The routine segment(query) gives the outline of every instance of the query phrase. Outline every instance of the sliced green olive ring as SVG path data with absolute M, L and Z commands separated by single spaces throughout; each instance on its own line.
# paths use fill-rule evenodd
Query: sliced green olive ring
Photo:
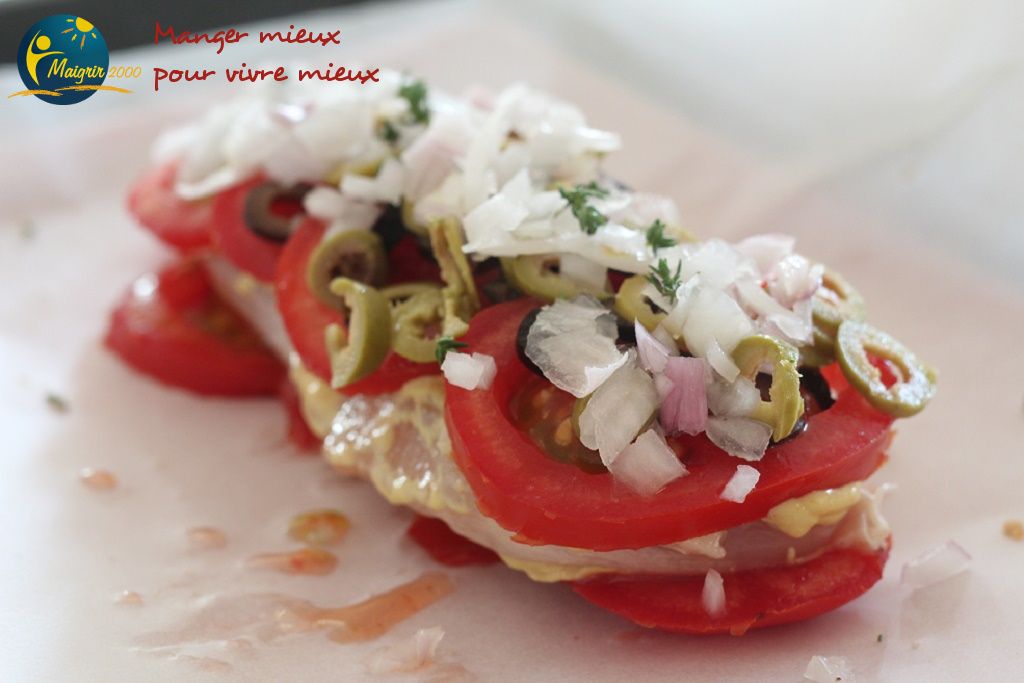
M 385 287 L 379 290 L 392 304 L 400 303 L 413 297 L 414 296 L 423 292 L 432 291 L 440 292 L 440 288 L 436 283 L 422 282 L 408 282 Z
M 897 417 L 908 417 L 920 412 L 936 392 L 936 373 L 919 360 L 913 352 L 888 334 L 862 322 L 845 320 L 839 327 L 836 349 L 839 363 L 847 379 L 875 408 Z M 893 363 L 900 375 L 892 386 L 886 386 L 880 370 L 872 363 L 871 356 Z
M 254 187 L 247 193 L 244 203 L 243 218 L 246 225 L 252 232 L 264 238 L 277 242 L 283 242 L 287 240 L 292 231 L 293 217 L 273 210 L 275 203 L 284 202 L 294 204 L 296 213 L 301 209 L 301 201 L 311 188 L 309 184 L 301 183 L 288 187 L 272 181 L 266 181 Z
M 468 329 L 468 320 L 480 309 L 480 302 L 470 265 L 463 251 L 464 242 L 460 223 L 453 219 L 441 219 L 430 224 L 429 231 L 431 247 L 440 268 L 445 285 L 442 291 L 444 302 L 444 319 L 442 335 L 457 338 L 465 334 Z
M 750 416 L 773 427 L 773 441 L 781 441 L 793 431 L 804 411 L 804 403 L 800 390 L 800 376 L 797 369 L 798 353 L 794 347 L 780 340 L 764 335 L 754 335 L 741 341 L 734 350 L 732 356 L 742 375 L 753 381 L 762 370 L 770 368 L 772 380 L 769 392 L 770 401 L 761 401 Z
M 335 279 L 344 278 L 372 285 L 379 284 L 385 280 L 387 271 L 387 260 L 379 238 L 375 233 L 365 230 L 348 230 L 327 235 L 317 247 L 311 256 L 307 270 L 307 281 L 311 290 L 322 300 L 336 308 L 341 305 L 337 296 L 332 293 L 332 284 Z
M 373 372 L 383 361 L 390 349 L 391 325 L 390 307 L 386 298 L 375 288 L 347 278 L 337 278 L 330 285 L 331 292 L 342 301 L 348 313 L 348 332 L 336 324 L 329 325 L 324 336 L 331 361 L 332 375 L 331 386 L 336 389 L 352 383 Z
M 666 317 L 665 313 L 652 310 L 649 300 L 643 291 L 649 282 L 644 275 L 637 275 L 624 280 L 614 298 L 613 308 L 619 315 L 628 321 L 639 320 L 644 327 L 651 331 Z
M 815 329 L 829 339 L 834 340 L 840 324 L 845 320 L 863 320 L 865 316 L 864 299 L 851 284 L 836 271 L 826 269 L 823 275 L 822 286 L 816 293 L 812 302 L 813 311 L 812 316 Z
M 440 288 L 431 288 L 415 294 L 392 310 L 392 329 L 391 346 L 398 355 L 415 362 L 426 363 L 435 360 L 437 341 L 444 322 L 444 301 Z
M 525 255 L 500 258 L 502 269 L 507 279 L 519 290 L 525 294 L 550 302 L 558 298 L 571 299 L 584 292 L 593 294 L 601 298 L 609 296 L 607 292 L 601 290 L 597 291 L 580 286 L 559 275 L 554 269 L 559 263 L 559 256 L 555 254 L 542 254 L 538 255 Z

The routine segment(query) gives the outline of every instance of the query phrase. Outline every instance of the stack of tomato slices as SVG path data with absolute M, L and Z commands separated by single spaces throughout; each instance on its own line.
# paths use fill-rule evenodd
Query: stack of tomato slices
M 473 351 L 493 356 L 499 372 L 486 393 L 447 386 L 446 417 L 456 462 L 470 483 L 482 512 L 510 530 L 521 543 L 561 545 L 602 551 L 663 545 L 760 520 L 772 507 L 791 498 L 866 478 L 884 462 L 892 418 L 872 408 L 845 380 L 835 365 L 824 370 L 836 401 L 830 408 L 809 417 L 805 433 L 775 446 L 754 467 L 761 473 L 758 485 L 741 504 L 719 498 L 738 463 L 702 436 L 672 441 L 690 473 L 647 498 L 616 485 L 609 473 L 590 473 L 547 456 L 514 421 L 508 405 L 532 372 L 518 358 L 516 332 L 524 316 L 539 304 L 532 300 L 519 300 L 485 309 L 473 319 L 465 341 Z M 608 575 L 574 583 L 574 590 L 588 600 L 644 626 L 694 633 L 743 632 L 750 628 L 795 621 L 828 611 L 863 593 L 880 578 L 888 550 L 871 554 L 849 549 L 833 549 L 804 564 L 734 573 L 725 577 L 726 608 L 722 617 L 710 618 L 702 606 L 703 577 Z
M 823 370 L 836 401 L 828 409 L 810 416 L 804 433 L 775 446 L 754 467 L 761 473 L 758 485 L 741 504 L 719 498 L 738 463 L 701 436 L 671 440 L 690 473 L 651 497 L 642 497 L 614 484 L 610 473 L 589 473 L 545 455 L 513 419 L 509 404 L 531 375 L 517 354 L 516 339 L 521 320 L 539 303 L 526 298 L 487 307 L 473 318 L 464 341 L 472 351 L 493 356 L 499 370 L 490 389 L 470 391 L 447 385 L 446 414 L 455 460 L 472 487 L 481 512 L 515 534 L 516 541 L 532 545 L 551 544 L 602 551 L 665 545 L 759 520 L 776 504 L 808 493 L 866 478 L 884 462 L 892 418 L 874 409 L 846 383 L 835 365 Z M 330 362 L 324 342 L 326 326 L 346 323 L 343 314 L 317 298 L 307 285 L 306 267 L 327 226 L 295 209 L 293 233 L 280 242 L 255 234 L 244 222 L 245 197 L 262 179 L 252 178 L 205 200 L 185 201 L 174 192 L 176 166 L 167 163 L 142 177 L 130 192 L 128 207 L 139 223 L 181 254 L 177 261 L 135 283 L 113 312 L 105 343 L 131 365 L 165 383 L 214 397 L 280 395 L 290 414 L 289 433 L 297 444 L 313 450 L 319 444 L 303 419 L 282 359 L 264 345 L 250 325 L 217 294 L 201 261 L 216 254 L 271 288 L 290 343 L 308 371 L 329 382 Z M 744 633 L 747 629 L 806 619 L 850 601 L 880 579 L 888 548 L 872 553 L 849 549 L 831 549 L 800 565 L 743 571 L 725 575 L 726 608 L 721 617 L 709 617 L 702 604 L 703 576 L 603 575 L 573 583 L 573 589 L 587 600 L 645 626 L 691 633 Z M 436 364 L 413 363 L 391 352 L 376 371 L 342 390 L 349 395 L 393 392 L 414 377 L 438 372 Z M 438 278 L 436 268 L 408 234 L 389 250 L 391 281 Z M 412 535 L 425 545 L 445 543 L 440 556 L 486 561 L 491 555 L 459 546 L 460 538 L 421 521 Z

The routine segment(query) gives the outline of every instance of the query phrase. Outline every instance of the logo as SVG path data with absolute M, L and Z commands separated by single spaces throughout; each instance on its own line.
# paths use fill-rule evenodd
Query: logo
M 22 39 L 16 56 L 19 72 L 27 90 L 12 93 L 9 97 L 32 95 L 50 104 L 65 105 L 78 103 L 92 96 L 97 90 L 130 91 L 104 84 L 108 74 L 109 52 L 103 36 L 93 24 L 83 17 L 65 14 L 46 17 L 29 28 Z

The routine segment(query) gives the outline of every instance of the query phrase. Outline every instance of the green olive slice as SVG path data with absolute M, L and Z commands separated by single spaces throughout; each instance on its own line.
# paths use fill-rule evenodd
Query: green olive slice
M 665 313 L 652 309 L 650 300 L 643 291 L 649 283 L 645 275 L 636 275 L 623 281 L 614 299 L 613 308 L 620 316 L 628 321 L 638 321 L 651 332 L 666 317 Z
M 845 320 L 863 320 L 865 316 L 864 299 L 850 283 L 837 272 L 830 269 L 825 269 L 821 286 L 815 294 L 812 303 L 812 316 L 815 330 L 834 342 L 840 324 Z
M 311 290 L 322 300 L 332 306 L 339 307 L 340 303 L 336 295 L 332 294 L 331 285 L 336 278 L 344 278 L 372 285 L 377 285 L 385 280 L 387 269 L 387 259 L 378 234 L 365 230 L 347 230 L 327 235 L 314 251 L 307 267 L 307 281 Z
M 602 299 L 610 295 L 602 290 L 597 291 L 576 284 L 564 277 L 560 276 L 556 270 L 560 262 L 559 254 L 540 254 L 538 255 L 522 255 L 514 257 L 505 257 L 500 259 L 504 274 L 514 287 L 525 294 L 550 302 L 558 298 L 571 299 L 582 293 L 590 293 Z
M 352 383 L 374 371 L 382 363 L 390 348 L 391 326 L 390 308 L 386 298 L 374 287 L 346 278 L 337 278 L 330 285 L 331 293 L 337 297 L 348 312 L 348 332 L 336 324 L 329 325 L 325 333 L 325 339 L 332 370 L 331 386 L 336 389 Z
M 294 214 L 301 210 L 301 202 L 312 186 L 302 182 L 289 187 L 273 181 L 266 181 L 250 189 L 245 198 L 243 216 L 246 226 L 254 233 L 264 238 L 277 242 L 286 242 L 292 231 Z M 290 211 L 274 210 L 283 203 L 287 204 Z
M 385 287 L 379 290 L 392 304 L 399 304 L 407 300 L 420 293 L 428 291 L 439 291 L 439 287 L 437 284 L 428 282 L 406 282 Z
M 769 401 L 760 401 L 751 417 L 770 425 L 773 430 L 773 440 L 777 442 L 790 435 L 804 411 L 804 403 L 800 390 L 800 376 L 797 369 L 798 351 L 790 344 L 766 335 L 755 335 L 744 339 L 734 349 L 732 356 L 742 375 L 753 381 L 762 370 L 770 368 L 772 380 L 769 392 Z
M 914 353 L 890 335 L 862 322 L 847 320 L 840 325 L 836 344 L 838 360 L 846 378 L 875 408 L 897 417 L 908 417 L 920 412 L 936 393 L 936 372 L 920 361 Z M 886 360 L 895 366 L 900 375 L 892 386 L 886 387 L 880 370 L 872 362 L 870 356 Z
M 415 362 L 426 363 L 435 360 L 437 341 L 443 327 L 444 315 L 444 301 L 441 289 L 436 287 L 417 292 L 394 308 L 392 312 L 392 329 L 391 346 L 398 355 Z
M 429 236 L 432 250 L 440 268 L 445 286 L 442 291 L 444 307 L 444 319 L 442 335 L 456 338 L 464 335 L 468 329 L 468 320 L 480 309 L 480 302 L 470 265 L 463 251 L 464 242 L 460 223 L 454 219 L 442 219 L 432 222 L 429 228 Z

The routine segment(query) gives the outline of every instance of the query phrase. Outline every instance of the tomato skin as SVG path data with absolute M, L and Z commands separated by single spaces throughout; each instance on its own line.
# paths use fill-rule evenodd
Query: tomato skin
M 741 461 L 725 454 L 703 436 L 678 440 L 675 444 L 690 472 L 653 496 L 643 497 L 616 484 L 609 473 L 588 473 L 548 457 L 513 423 L 508 403 L 530 374 L 516 353 L 516 332 L 523 316 L 539 303 L 529 300 L 517 300 L 483 310 L 471 322 L 469 332 L 463 339 L 472 351 L 492 355 L 499 369 L 490 391 L 468 391 L 448 384 L 446 390 L 446 417 L 455 461 L 471 485 L 481 511 L 515 534 L 515 540 L 528 544 L 551 544 L 599 550 L 646 547 L 676 542 L 760 519 L 777 503 L 818 490 L 865 478 L 884 462 L 892 419 L 874 409 L 843 380 L 836 367 L 827 368 L 825 374 L 838 398 L 832 408 L 810 417 L 804 434 L 771 448 L 761 461 L 749 464 L 761 472 L 758 484 L 741 505 L 718 497 Z
M 259 236 L 248 227 L 245 221 L 245 205 L 247 196 L 252 189 L 264 183 L 266 178 L 258 176 L 248 180 L 241 184 L 223 191 L 215 197 L 213 209 L 212 240 L 218 251 L 236 266 L 262 281 L 271 283 L 274 279 L 277 265 L 285 244 Z
M 805 620 L 835 609 L 861 595 L 881 579 L 890 548 L 886 547 L 874 553 L 847 548 L 831 550 L 808 562 L 796 565 L 723 574 L 726 606 L 722 616 L 712 617 L 705 612 L 702 601 L 703 575 L 682 577 L 607 575 L 572 583 L 573 590 L 590 602 L 645 627 L 698 635 L 724 634 L 743 635 L 747 630 Z
M 426 516 L 416 515 L 406 534 L 436 561 L 447 566 L 455 567 L 488 565 L 500 561 L 496 553 L 467 539 L 451 530 L 444 521 Z
M 104 343 L 125 362 L 141 372 L 169 385 L 212 396 L 258 396 L 275 394 L 285 374 L 285 368 L 278 358 L 262 344 L 258 336 L 245 321 L 216 297 L 203 268 L 195 261 L 180 261 L 165 268 L 156 276 L 144 276 L 128 290 L 111 315 Z
M 212 242 L 211 232 L 213 221 L 213 199 L 206 199 L 190 201 L 179 198 L 174 189 L 178 166 L 177 162 L 170 162 L 148 169 L 134 183 L 127 194 L 127 209 L 141 225 L 163 242 L 183 252 L 189 252 L 208 247 Z
M 344 315 L 321 301 L 309 288 L 306 274 L 309 260 L 326 230 L 325 224 L 313 218 L 306 218 L 293 233 L 282 254 L 275 278 L 275 288 L 278 307 L 291 342 L 306 368 L 326 382 L 330 383 L 331 365 L 325 342 L 325 330 L 330 323 L 345 326 Z M 439 369 L 435 363 L 416 363 L 390 352 L 376 371 L 341 389 L 342 393 L 372 395 L 396 391 L 407 381 L 416 377 L 438 373 Z

